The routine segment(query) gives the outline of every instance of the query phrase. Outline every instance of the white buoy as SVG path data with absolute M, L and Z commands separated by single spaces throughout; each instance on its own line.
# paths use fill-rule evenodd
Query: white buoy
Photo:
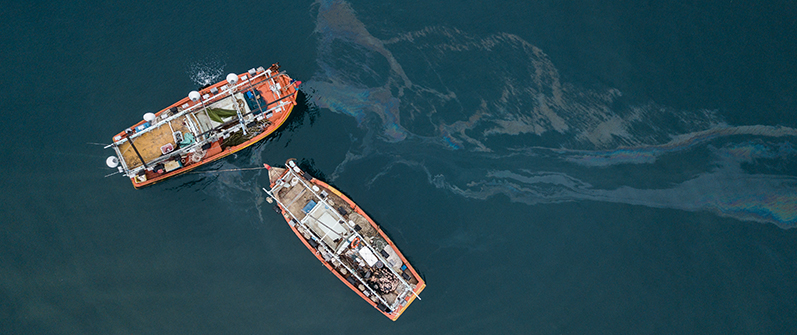
M 108 156 L 106 160 L 106 165 L 110 168 L 116 168 L 119 164 L 119 159 L 115 156 Z
M 196 91 L 191 91 L 188 96 L 190 100 L 194 101 L 194 102 L 198 101 L 201 97 L 200 93 Z
M 154 113 L 148 112 L 149 113 L 145 113 L 143 117 L 144 120 L 151 123 L 156 119 L 156 115 Z
M 227 82 L 232 85 L 234 85 L 238 82 L 239 78 L 237 74 L 233 73 L 231 73 L 226 76 L 226 78 Z

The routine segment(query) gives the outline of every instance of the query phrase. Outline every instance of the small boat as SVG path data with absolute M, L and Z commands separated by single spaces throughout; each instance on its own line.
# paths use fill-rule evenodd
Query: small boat
M 326 268 L 363 299 L 393 321 L 397 320 L 427 285 L 391 240 L 365 212 L 344 194 L 322 181 L 301 170 L 293 160 L 288 160 L 285 168 L 265 166 L 269 169 L 270 190 L 263 189 L 277 204 L 274 209 L 281 213 L 295 234 Z
M 140 188 L 191 170 L 241 150 L 265 138 L 276 131 L 287 119 L 296 103 L 298 82 L 279 70 L 279 65 L 275 64 L 267 69 L 260 67 L 239 75 L 231 73 L 224 80 L 196 91 L 190 92 L 188 96 L 156 113 L 146 113 L 141 121 L 114 136 L 113 143 L 107 146 L 115 151 L 115 155 L 106 158 L 106 164 L 132 180 L 133 187 Z

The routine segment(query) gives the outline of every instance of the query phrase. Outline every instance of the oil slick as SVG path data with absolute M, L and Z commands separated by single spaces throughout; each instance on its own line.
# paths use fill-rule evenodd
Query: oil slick
M 747 169 L 763 160 L 773 160 L 781 165 L 794 164 L 797 129 L 762 125 L 735 126 L 726 124 L 717 110 L 680 111 L 653 103 L 629 106 L 617 89 L 584 88 L 563 81 L 546 53 L 517 36 L 503 33 L 480 37 L 450 27 L 428 27 L 418 31 L 399 33 L 388 39 L 375 38 L 348 3 L 341 1 L 317 1 L 318 72 L 307 85 L 314 91 L 310 98 L 319 107 L 350 116 L 371 135 L 352 146 L 332 178 L 350 163 L 380 155 L 390 159 L 381 171 L 370 177 L 371 183 L 399 164 L 425 171 L 431 184 L 466 197 L 484 199 L 501 193 L 513 201 L 533 204 L 588 200 L 692 211 L 708 211 L 740 220 L 770 223 L 785 229 L 797 227 L 797 180 L 788 169 Z M 644 186 L 623 174 L 646 174 Z M 662 160 L 684 163 L 664 166 Z

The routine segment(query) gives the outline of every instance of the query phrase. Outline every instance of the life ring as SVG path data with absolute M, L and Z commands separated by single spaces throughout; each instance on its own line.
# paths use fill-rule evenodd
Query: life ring
M 352 249 L 357 247 L 358 246 L 359 246 L 360 239 L 359 237 L 355 237 L 355 239 L 351 242 L 350 246 Z

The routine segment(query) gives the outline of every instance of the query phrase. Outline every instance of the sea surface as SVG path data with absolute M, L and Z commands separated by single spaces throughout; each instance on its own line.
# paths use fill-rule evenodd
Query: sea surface
M 165 2 L 23 1 L 5 3 L 0 11 L 0 95 L 2 102 L 0 177 L 0 334 L 793 334 L 797 326 L 797 8 L 792 1 L 420 1 L 301 1 Z M 194 172 L 139 190 L 104 164 L 111 136 L 205 84 L 275 62 L 302 83 L 300 101 L 287 125 L 273 137 Z M 309 170 L 348 194 L 380 224 L 427 282 L 427 288 L 396 322 L 390 321 L 348 289 L 316 260 L 265 200 L 266 170 L 221 171 L 282 164 L 295 157 Z

